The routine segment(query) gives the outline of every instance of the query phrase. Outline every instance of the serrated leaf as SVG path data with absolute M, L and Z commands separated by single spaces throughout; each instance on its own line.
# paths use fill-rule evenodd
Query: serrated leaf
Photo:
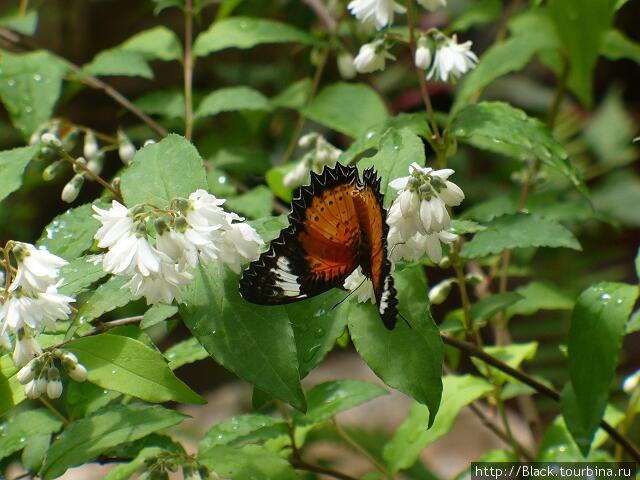
M 485 322 L 501 310 L 503 310 L 517 302 L 523 298 L 519 293 L 513 292 L 507 292 L 503 293 L 498 293 L 479 300 L 471 306 L 470 314 L 473 324 Z
M 60 278 L 62 282 L 57 291 L 64 295 L 75 296 L 84 291 L 90 286 L 107 275 L 108 273 L 103 270 L 101 256 L 83 256 L 71 261 L 65 266 L 60 269 Z
M 574 300 L 568 295 L 559 290 L 557 286 L 547 282 L 532 282 L 524 286 L 519 287 L 514 291 L 523 297 L 512 305 L 507 308 L 507 315 L 510 317 L 514 315 L 531 315 L 540 310 L 569 310 L 573 308 Z
M 131 207 L 137 204 L 148 203 L 160 208 L 168 206 L 172 198 L 179 197 L 186 198 L 198 188 L 207 189 L 206 175 L 202 160 L 193 144 L 180 135 L 170 134 L 159 142 L 140 149 L 135 155 L 131 164 L 123 173 L 121 177 L 121 191 L 126 204 Z
M 27 443 L 27 439 L 39 435 L 47 435 L 57 432 L 62 426 L 62 422 L 46 409 L 35 409 L 19 412 L 1 424 L 0 429 L 2 434 L 0 436 L 0 459 L 6 458 L 15 452 L 22 450 Z
M 185 102 L 184 93 L 179 90 L 162 90 L 148 93 L 140 97 L 134 102 L 136 106 L 144 112 L 151 115 L 159 115 L 171 119 L 183 119 L 185 114 Z
M 178 60 L 182 57 L 182 48 L 179 40 L 174 32 L 163 26 L 157 26 L 157 27 L 139 32 L 128 39 L 117 48 L 124 51 L 134 52 L 141 55 L 145 60 L 163 60 L 165 61 Z
M 514 368 L 518 369 L 523 361 L 533 359 L 537 351 L 538 343 L 534 341 L 520 344 L 515 343 L 502 346 L 488 346 L 484 348 L 485 352 Z M 494 380 L 500 383 L 504 383 L 508 381 L 516 381 L 513 377 L 502 372 L 493 367 L 488 367 L 482 360 L 472 357 L 472 361 L 480 371 L 484 373 L 490 371 L 490 374 Z
M 187 327 L 215 360 L 244 379 L 301 410 L 305 410 L 306 404 L 300 383 L 294 335 L 284 307 L 250 305 L 238 293 L 238 276 L 216 262 L 194 273 L 195 279 L 184 295 L 184 304 L 180 306 L 180 313 Z
M 100 409 L 106 406 L 121 395 L 120 393 L 112 390 L 106 390 L 97 386 L 90 382 L 77 382 L 73 381 L 67 383 L 64 388 L 64 394 L 63 398 L 67 411 L 72 419 L 75 419 L 89 416 Z
M 270 416 L 258 414 L 246 414 L 233 417 L 214 426 L 206 433 L 198 445 L 199 456 L 206 456 L 208 450 L 216 446 L 222 445 L 237 446 L 258 442 L 269 438 L 273 438 L 283 434 L 287 434 L 288 430 L 286 422 L 282 419 Z
M 266 186 L 260 185 L 248 191 L 233 198 L 227 200 L 226 206 L 233 211 L 252 219 L 265 217 L 271 214 L 273 207 L 274 197 L 272 191 Z
M 65 348 L 73 352 L 78 358 L 80 363 L 87 368 L 89 381 L 103 388 L 110 389 L 151 402 L 163 402 L 171 400 L 184 403 L 205 403 L 204 399 L 175 376 L 167 364 L 162 354 L 139 341 L 125 336 L 106 334 L 102 334 L 79 338 L 68 343 Z
M 440 411 L 433 425 L 429 429 L 429 410 L 423 405 L 415 403 L 411 408 L 407 417 L 398 429 L 392 439 L 384 448 L 383 457 L 389 466 L 390 470 L 394 474 L 400 470 L 411 467 L 417 460 L 420 454 L 425 447 L 449 431 L 462 408 L 493 390 L 493 386 L 484 379 L 468 375 L 460 376 L 448 375 L 443 378 L 443 393 Z
M 315 386 L 308 392 L 307 397 L 308 410 L 305 415 L 299 415 L 295 422 L 314 423 L 326 420 L 334 416 L 340 412 L 354 407 L 379 397 L 388 393 L 385 389 L 373 383 L 357 380 L 349 380 L 345 379 L 326 382 Z
M 129 303 L 132 299 L 130 290 L 124 286 L 130 279 L 126 277 L 112 276 L 104 283 L 98 286 L 78 309 L 76 317 L 80 323 L 86 323 L 98 318 L 104 314 Z
M 605 34 L 610 28 L 615 10 L 616 0 L 602 0 L 587 2 L 580 0 L 549 0 L 548 7 L 550 15 L 571 65 L 569 76 L 569 85 L 585 106 L 590 107 L 592 102 L 593 72 Z
M 310 93 L 312 85 L 312 80 L 309 78 L 305 78 L 290 85 L 276 96 L 271 99 L 271 103 L 274 107 L 296 109 L 302 108 L 306 103 Z
M 0 151 L 0 201 L 4 200 L 6 197 L 21 187 L 23 182 L 23 174 L 25 169 L 38 150 L 39 145 L 30 145 L 32 146 L 21 147 L 10 150 Z
M 50 433 L 42 434 L 36 434 L 34 435 L 30 433 L 21 455 L 21 462 L 26 469 L 32 471 L 36 471 L 40 469 L 51 443 L 52 438 Z
M 365 132 L 370 128 L 384 121 L 387 117 L 387 110 L 380 96 L 370 87 L 364 84 L 358 84 L 339 82 L 326 87 L 310 102 L 301 110 L 301 114 L 307 118 L 340 132 L 355 137 Z
M 37 246 L 42 247 L 46 247 L 50 252 L 54 254 L 70 260 L 74 259 L 81 255 L 92 246 L 94 240 L 94 236 L 100 225 L 98 221 L 92 217 L 93 213 L 92 204 L 85 204 L 68 210 L 54 218 L 44 229 L 40 238 L 37 242 Z
M 527 116 L 525 112 L 502 102 L 482 102 L 477 104 L 469 105 L 461 109 L 453 118 L 450 128 L 452 133 L 461 141 L 482 149 L 495 152 L 521 160 L 535 156 L 544 164 L 559 171 L 569 179 L 577 189 L 586 194 L 586 188 L 577 171 L 569 160 L 567 153 L 562 145 L 554 139 L 550 131 L 538 120 Z
M 360 172 L 371 166 L 375 167 L 377 173 L 381 178 L 380 190 L 384 197 L 384 206 L 388 208 L 396 197 L 398 192 L 394 189 L 387 186 L 389 182 L 399 177 L 406 177 L 409 173 L 409 167 L 414 161 L 423 166 L 425 162 L 424 146 L 420 138 L 408 129 L 404 128 L 400 130 L 390 129 L 380 141 L 379 150 L 375 156 L 363 159 L 357 164 Z
M 123 443 L 133 441 L 155 431 L 169 427 L 179 423 L 185 419 L 184 415 L 172 410 L 165 409 L 159 406 L 139 405 L 109 407 L 92 416 L 75 421 L 54 441 L 50 448 L 45 462 L 40 472 L 41 476 L 46 480 L 58 477 L 70 467 L 93 460 L 108 449 Z
M 534 247 L 561 247 L 581 250 L 580 244 L 571 232 L 559 223 L 551 219 L 523 213 L 519 213 L 511 215 L 504 215 L 487 224 L 487 230 L 476 233 L 473 239 L 463 245 L 461 255 L 467 259 L 484 257 L 497 254 L 507 249 Z
M 590 448 L 594 433 L 597 429 L 606 407 L 624 335 L 625 325 L 638 296 L 638 286 L 620 283 L 601 282 L 588 288 L 581 293 L 577 300 L 572 317 L 568 345 L 569 372 L 572 386 L 564 391 L 561 404 L 565 419 L 572 435 L 585 456 Z
M 173 305 L 161 304 L 154 304 L 146 311 L 140 324 L 140 329 L 145 329 L 157 324 L 171 317 L 176 314 L 178 310 L 177 306 Z
M 205 56 L 211 53 L 228 48 L 236 48 L 247 49 L 259 44 L 280 43 L 295 43 L 310 44 L 314 42 L 313 38 L 308 34 L 289 25 L 271 20 L 245 17 L 231 17 L 215 22 L 205 31 L 200 34 L 196 39 L 193 50 L 196 55 Z
M 7 13 L 6 10 L 0 20 L 0 26 L 6 27 L 10 29 L 28 36 L 30 36 L 34 34 L 37 28 L 38 22 L 38 12 L 35 10 L 30 10 L 26 12 L 22 12 L 18 7 L 10 9 Z
M 230 111 L 257 110 L 268 111 L 272 108 L 269 100 L 260 92 L 252 88 L 244 86 L 239 86 L 235 87 L 228 87 L 219 89 L 211 93 L 202 99 L 195 113 L 195 119 L 207 116 L 212 116 L 222 112 Z
M 592 200 L 596 210 L 605 218 L 619 222 L 623 225 L 634 227 L 640 226 L 640 209 L 630 208 L 631 206 L 640 204 L 640 179 L 633 169 L 618 169 L 605 177 L 593 191 Z
M 248 445 L 241 448 L 234 448 L 223 445 L 218 445 L 207 450 L 198 456 L 198 461 L 220 476 L 237 480 L 300 480 L 299 476 L 287 460 L 261 446 L 255 445 Z
M 91 62 L 83 66 L 81 74 L 97 76 L 137 76 L 148 79 L 154 78 L 153 72 L 145 59 L 141 54 L 134 51 L 127 51 L 116 48 L 101 51 L 93 58 Z
M 164 353 L 165 358 L 169 361 L 169 367 L 174 370 L 184 365 L 208 358 L 209 355 L 202 345 L 198 341 L 194 336 L 190 338 L 178 343 L 167 349 Z
M 408 327 L 403 321 L 399 321 L 392 332 L 385 328 L 374 305 L 357 303 L 353 298 L 343 304 L 348 309 L 346 315 L 352 340 L 358 352 L 369 366 L 386 384 L 403 392 L 429 408 L 430 414 L 430 425 L 435 419 L 440 403 L 442 388 L 441 378 L 443 354 L 443 347 L 439 332 L 428 309 L 426 279 L 420 266 L 406 268 L 394 274 L 398 295 L 400 312 L 406 317 L 412 328 Z
M 22 402 L 25 398 L 24 386 L 17 380 L 16 375 L 18 370 L 12 360 L 11 355 L 5 354 L 0 357 L 0 415 L 3 415 L 12 408 Z
M 475 233 L 486 230 L 487 227 L 471 220 L 467 220 L 453 219 L 450 223 L 448 230 L 453 233 L 459 235 L 471 233 Z
M 127 463 L 120 463 L 114 468 L 107 473 L 103 480 L 128 480 L 132 478 L 134 474 L 144 466 L 147 459 L 151 459 L 157 457 L 166 451 L 161 448 L 155 447 L 148 447 L 142 449 L 138 455 L 131 461 Z
M 28 138 L 38 127 L 50 118 L 61 91 L 62 78 L 68 69 L 62 60 L 48 52 L 40 50 L 23 54 L 14 54 L 4 51 L 0 57 L 0 97 L 10 115 L 12 123 L 22 134 L 24 138 Z

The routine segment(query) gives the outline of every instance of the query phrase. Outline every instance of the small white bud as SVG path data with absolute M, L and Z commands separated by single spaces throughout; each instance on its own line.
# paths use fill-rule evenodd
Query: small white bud
M 481 274 L 475 272 L 473 273 L 469 273 L 465 275 L 465 279 L 469 284 L 474 285 L 479 285 L 483 283 L 485 279 L 484 278 Z
M 92 172 L 95 175 L 99 175 L 102 171 L 104 164 L 104 154 L 100 153 L 89 159 L 86 166 L 88 170 Z
M 89 131 L 85 133 L 83 150 L 83 154 L 87 159 L 91 160 L 97 155 L 99 148 L 97 140 L 93 132 L 89 130 Z
M 63 389 L 62 383 L 60 379 L 60 375 L 59 370 L 55 367 L 53 367 L 48 370 L 47 374 L 48 384 L 47 382 L 46 392 L 47 396 L 51 399 L 56 399 L 60 397 Z
M 135 146 L 133 144 L 130 140 L 122 130 L 118 130 L 118 138 L 119 148 L 118 150 L 120 158 L 125 165 L 129 165 L 131 162 L 136 152 Z
M 34 379 L 37 391 L 37 396 L 40 396 L 46 393 L 48 381 L 47 380 L 43 375 L 35 380 Z
M 622 388 L 625 393 L 630 394 L 636 389 L 640 380 L 640 369 L 634 373 L 630 375 L 624 380 Z
M 71 203 L 76 200 L 79 193 L 84 182 L 84 175 L 80 174 L 76 174 L 65 186 L 62 191 L 61 195 L 61 199 L 67 203 Z
M 16 377 L 20 383 L 24 385 L 30 382 L 35 376 L 37 372 L 38 360 L 37 358 L 34 358 L 18 371 Z
M 31 399 L 35 399 L 39 397 L 40 395 L 37 380 L 32 380 L 28 382 L 25 386 L 25 394 L 27 398 Z
M 75 162 L 73 166 L 73 169 L 75 173 L 82 173 L 83 171 L 84 170 L 80 167 L 82 166 L 86 167 L 87 163 L 86 159 L 84 157 L 80 156 L 81 157 L 76 158 Z
M 430 289 L 428 296 L 431 303 L 434 304 L 440 304 L 444 302 L 447 298 L 451 290 L 452 284 L 457 280 L 453 278 L 449 278 L 440 282 Z
M 61 148 L 62 144 L 61 140 L 56 136 L 52 133 L 48 132 L 41 136 L 41 140 L 45 145 L 56 148 Z
M 87 371 L 85 367 L 81 364 L 77 363 L 73 369 L 67 369 L 67 374 L 74 380 L 80 382 L 84 382 L 87 378 Z
M 54 179 L 59 171 L 63 168 L 64 161 L 60 160 L 57 160 L 46 167 L 43 172 L 42 177 L 44 181 L 50 181 Z
M 449 256 L 443 256 L 439 263 L 438 264 L 439 267 L 445 269 L 450 267 L 451 265 L 451 261 Z
M 156 143 L 155 140 L 151 139 L 149 139 L 145 141 L 143 145 L 144 147 L 155 144 Z
M 312 142 L 318 138 L 318 134 L 316 132 L 312 132 L 307 134 L 306 134 L 299 139 L 298 144 L 301 148 L 308 148 L 311 146 Z
M 421 37 L 417 43 L 417 47 L 415 53 L 415 65 L 419 68 L 424 70 L 428 69 L 431 64 L 432 59 L 432 55 L 431 51 L 429 47 L 428 41 L 425 37 Z
M 354 65 L 354 58 L 352 54 L 346 51 L 341 51 L 338 55 L 336 60 L 337 64 L 338 71 L 341 77 L 345 79 L 352 79 L 357 75 L 357 71 Z

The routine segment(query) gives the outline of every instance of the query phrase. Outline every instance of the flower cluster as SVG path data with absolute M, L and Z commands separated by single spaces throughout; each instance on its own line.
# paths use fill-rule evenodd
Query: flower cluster
M 114 200 L 109 210 L 94 206 L 95 217 L 102 224 L 95 235 L 99 247 L 108 249 L 103 259 L 103 269 L 111 274 L 131 277 L 126 285 L 132 293 L 134 299 L 145 297 L 148 304 L 163 303 L 172 303 L 174 299 L 181 301 L 181 289 L 192 281 L 193 276 L 188 270 L 199 264 L 205 265 L 214 260 L 222 261 L 238 274 L 243 263 L 256 257 L 263 241 L 251 226 L 243 222 L 243 218 L 234 213 L 225 212 L 222 207 L 225 200 L 217 198 L 200 188 L 187 198 L 173 198 L 169 210 L 149 209 L 141 205 L 130 209 Z M 154 245 L 151 239 L 150 231 L 152 224 L 156 233 Z
M 11 345 L 6 331 L 10 331 L 15 339 L 13 358 L 16 365 L 21 367 L 43 352 L 34 336 L 46 328 L 51 329 L 55 328 L 55 321 L 67 319 L 71 313 L 70 303 L 75 299 L 57 292 L 62 281 L 59 277 L 59 269 L 68 263 L 65 260 L 43 249 L 38 249 L 29 243 L 11 242 L 8 246 L 16 259 L 17 267 L 15 275 L 8 288 L 2 295 L 2 305 L 0 309 L 0 332 L 5 346 Z M 4 274 L 10 275 L 11 271 Z
M 285 175 L 283 179 L 283 184 L 287 187 L 292 189 L 309 181 L 310 172 L 313 171 L 320 174 L 325 166 L 334 167 L 342 151 L 331 144 L 319 133 L 313 132 L 301 137 L 298 143 L 300 147 L 310 149 L 295 166 L 292 170 Z
M 469 41 L 459 44 L 455 34 L 451 37 L 446 37 L 438 31 L 435 42 L 436 47 L 431 46 L 431 42 L 427 37 L 423 36 L 418 40 L 415 55 L 415 63 L 417 67 L 424 70 L 428 70 L 427 79 L 431 79 L 440 80 L 441 82 L 456 81 L 463 75 L 474 68 L 478 62 L 478 58 L 471 49 L 472 42 Z M 432 48 L 436 51 L 432 55 Z
M 56 365 L 56 359 L 60 364 L 69 377 L 76 381 L 82 382 L 86 380 L 87 376 L 87 371 L 78 361 L 77 357 L 72 352 L 56 349 L 31 360 L 19 370 L 16 376 L 19 382 L 25 386 L 25 393 L 28 398 L 34 399 L 46 394 L 51 399 L 56 399 L 60 397 L 62 393 L 63 387 L 59 368 Z
M 390 228 L 388 237 L 390 256 L 393 260 L 401 258 L 416 260 L 426 253 L 435 263 L 440 262 L 442 255 L 441 242 L 450 243 L 456 239 L 455 235 L 445 230 L 449 225 L 450 217 L 447 208 L 459 205 L 464 198 L 464 193 L 459 187 L 447 179 L 455 172 L 450 169 L 435 170 L 413 163 L 409 169 L 410 175 L 393 180 L 389 185 L 400 192 L 388 212 L 387 223 Z

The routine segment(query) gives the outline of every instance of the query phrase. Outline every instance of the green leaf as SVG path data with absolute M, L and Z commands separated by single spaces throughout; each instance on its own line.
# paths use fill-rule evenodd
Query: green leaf
M 455 234 L 462 235 L 462 234 L 475 233 L 486 230 L 487 227 L 471 220 L 465 220 L 453 219 L 450 223 L 448 230 Z
M 273 194 L 267 186 L 260 185 L 236 197 L 230 199 L 226 202 L 226 206 L 233 211 L 250 218 L 260 218 L 265 217 L 271 214 L 273 207 Z
M 164 353 L 165 358 L 169 361 L 169 367 L 174 370 L 184 365 L 208 358 L 208 353 L 195 337 L 193 337 L 178 343 L 167 349 Z
M 93 284 L 108 274 L 102 267 L 102 257 L 98 256 L 81 256 L 60 269 L 60 276 L 62 283 L 58 289 L 58 292 L 65 295 L 75 296 L 85 291 Z
M 550 131 L 538 120 L 527 116 L 525 112 L 502 102 L 482 102 L 477 104 L 469 105 L 461 109 L 453 118 L 450 129 L 458 140 L 472 145 L 478 148 L 498 153 L 521 160 L 535 156 L 544 164 L 557 170 L 563 174 L 582 192 L 586 194 L 586 189 L 578 173 L 570 161 L 566 152 L 562 145 L 554 139 Z
M 166 451 L 161 448 L 155 447 L 148 447 L 142 449 L 136 457 L 131 461 L 127 463 L 120 463 L 107 474 L 102 480 L 128 480 L 133 477 L 136 472 L 144 466 L 147 459 L 155 458 Z
M 531 315 L 540 310 L 569 310 L 573 308 L 574 300 L 568 295 L 559 290 L 557 286 L 547 282 L 535 282 L 519 287 L 515 290 L 522 298 L 512 305 L 507 308 L 507 316 L 522 315 Z
M 93 245 L 94 236 L 100 225 L 98 221 L 92 217 L 93 213 L 92 204 L 85 204 L 68 210 L 54 218 L 51 223 L 45 227 L 41 236 L 37 243 L 37 247 L 46 247 L 50 252 L 54 254 L 70 260 L 77 258 L 81 255 Z
M 244 86 L 237 86 L 218 89 L 203 98 L 195 113 L 196 119 L 208 116 L 212 116 L 222 112 L 230 111 L 255 110 L 269 111 L 271 108 L 269 101 L 262 93 L 252 88 Z
M 182 58 L 182 49 L 181 44 L 174 32 L 163 26 L 158 26 L 151 29 L 142 31 L 131 37 L 117 48 L 124 51 L 137 53 L 147 60 L 163 60 L 165 61 L 178 60 Z
M 36 51 L 17 55 L 4 51 L 0 57 L 0 97 L 10 115 L 13 125 L 27 138 L 42 124 L 50 118 L 61 91 L 62 79 L 67 70 L 66 65 L 57 57 L 46 51 Z
M 160 304 L 155 304 L 145 312 L 143 319 L 140 324 L 140 329 L 145 329 L 157 324 L 171 317 L 176 314 L 178 310 L 177 306 L 172 305 Z
M 100 317 L 104 314 L 127 304 L 131 301 L 131 292 L 125 286 L 129 279 L 128 277 L 112 276 L 107 281 L 96 288 L 86 300 L 84 304 L 79 308 L 76 316 L 77 322 L 84 323 L 89 322 Z
M 462 32 L 475 25 L 491 22 L 500 16 L 502 9 L 502 3 L 498 0 L 479 0 L 469 5 L 469 7 L 464 10 L 463 13 L 453 20 L 449 27 L 452 31 L 458 32 Z
M 385 389 L 373 383 L 357 380 L 349 380 L 345 379 L 326 382 L 315 386 L 308 392 L 307 397 L 308 409 L 305 415 L 300 415 L 296 422 L 315 423 L 323 421 L 333 417 L 340 412 L 354 407 L 379 397 L 388 393 Z
M 604 56 L 611 60 L 628 59 L 640 64 L 640 44 L 627 37 L 624 33 L 616 29 L 609 29 L 605 35 L 601 48 L 600 53 Z
M 310 35 L 289 25 L 271 20 L 245 17 L 232 17 L 215 22 L 205 31 L 196 38 L 193 51 L 197 56 L 205 56 L 211 53 L 228 48 L 236 48 L 247 49 L 259 44 L 282 43 L 294 43 L 311 44 L 315 41 Z
M 238 276 L 216 262 L 205 268 L 200 268 L 195 274 L 195 279 L 184 295 L 184 304 L 180 306 L 180 313 L 187 327 L 215 360 L 239 376 L 274 396 L 287 402 L 301 410 L 306 410 L 306 403 L 300 383 L 294 335 L 284 307 L 250 305 L 238 293 Z
M 497 254 L 507 249 L 533 247 L 563 247 L 581 251 L 580 244 L 571 232 L 559 223 L 551 219 L 523 213 L 519 213 L 512 215 L 504 215 L 487 224 L 487 230 L 476 233 L 472 240 L 464 244 L 460 255 L 468 259 L 483 257 Z
M 388 115 L 385 105 L 379 95 L 370 87 L 364 84 L 358 84 L 339 82 L 326 87 L 310 102 L 301 111 L 302 115 L 309 119 L 342 133 L 355 137 L 359 136 L 372 127 L 384 121 Z
M 625 334 L 634 333 L 632 332 L 640 331 L 640 309 L 634 312 L 630 317 L 628 322 L 627 322 L 625 330 Z
M 93 416 L 81 419 L 72 423 L 52 444 L 40 473 L 45 480 L 56 478 L 66 471 L 70 467 L 88 462 L 96 458 L 102 453 L 115 446 L 141 438 L 152 432 L 178 424 L 185 418 L 183 414 L 157 406 L 141 405 L 127 405 L 110 407 L 102 410 Z
M 79 418 L 86 417 L 106 406 L 121 395 L 119 392 L 104 389 L 87 381 L 83 382 L 77 382 L 73 381 L 66 384 L 64 390 L 64 401 L 68 412 L 71 418 Z
M 383 456 L 393 474 L 400 470 L 411 467 L 416 461 L 424 448 L 449 431 L 462 408 L 485 395 L 493 390 L 493 386 L 483 379 L 469 375 L 460 376 L 448 375 L 443 378 L 443 391 L 440 411 L 433 425 L 429 428 L 429 411 L 425 406 L 417 403 L 412 406 L 408 415 L 391 440 L 384 448 Z
M 17 380 L 16 375 L 18 370 L 12 360 L 11 355 L 7 354 L 0 357 L 0 415 L 3 415 L 12 408 L 20 403 L 25 399 L 24 386 Z
M 40 469 L 51 443 L 51 433 L 33 435 L 30 433 L 28 437 L 21 456 L 21 462 L 26 469 L 32 471 L 36 471 Z
M 591 286 L 582 292 L 577 300 L 572 317 L 568 343 L 569 369 L 572 391 L 563 391 L 562 406 L 564 415 L 571 433 L 583 454 L 588 453 L 595 432 L 604 413 L 617 363 L 624 333 L 625 325 L 638 296 L 638 286 L 620 283 L 603 282 Z
M 169 202 L 176 197 L 186 198 L 197 189 L 201 188 L 206 189 L 207 185 L 206 175 L 201 157 L 193 145 L 183 137 L 175 134 L 170 134 L 159 142 L 145 147 L 137 152 L 131 164 L 123 173 L 121 177 L 121 191 L 126 204 L 130 206 L 143 203 L 148 203 L 160 208 L 168 206 Z
M 479 300 L 473 304 L 470 311 L 471 319 L 474 324 L 485 322 L 496 314 L 517 302 L 523 298 L 519 293 L 511 292 L 505 292 L 492 295 L 488 297 Z
M 397 190 L 388 187 L 388 183 L 396 178 L 409 176 L 409 167 L 414 161 L 423 166 L 425 162 L 424 145 L 419 137 L 406 128 L 400 130 L 390 129 L 381 140 L 378 153 L 372 157 L 363 159 L 358 163 L 358 167 L 361 172 L 373 165 L 381 179 L 380 191 L 384 196 L 384 207 L 389 207 L 397 195 Z
M 274 107 L 296 109 L 302 108 L 306 103 L 310 93 L 312 85 L 312 80 L 309 78 L 304 78 L 288 86 L 287 88 L 271 99 L 271 103 Z
M 439 332 L 428 309 L 426 279 L 420 265 L 403 269 L 394 275 L 398 292 L 399 306 L 401 312 L 410 324 L 410 329 L 403 321 L 399 321 L 394 330 L 390 331 L 385 328 L 374 305 L 358 303 L 352 298 L 345 302 L 347 310 L 347 319 L 352 340 L 358 352 L 369 366 L 386 384 L 403 392 L 429 408 L 430 414 L 430 425 L 435 419 L 440 403 L 442 388 L 441 378 L 443 354 L 443 347 Z
M 640 246 L 636 254 L 634 265 L 635 263 L 635 268 L 636 278 L 637 276 L 640 280 Z
M 261 441 L 279 436 L 283 434 L 287 434 L 288 430 L 286 422 L 279 418 L 258 414 L 246 414 L 233 417 L 214 426 L 208 431 L 198 445 L 199 456 L 206 456 L 208 450 L 220 445 L 238 446 Z
M 263 175 L 271 166 L 271 162 L 269 156 L 262 150 L 252 148 L 240 147 L 222 148 L 209 160 L 216 168 L 239 175 Z
M 523 361 L 533 359 L 537 350 L 538 344 L 536 341 L 520 344 L 513 343 L 513 344 L 502 346 L 488 346 L 484 348 L 485 352 L 507 364 L 513 368 L 518 368 Z M 514 378 L 492 367 L 487 367 L 481 359 L 472 358 L 472 361 L 480 371 L 484 373 L 489 370 L 491 375 L 497 382 L 502 383 L 509 381 L 516 381 Z
M 192 390 L 174 375 L 161 354 L 137 340 L 124 336 L 108 334 L 101 334 L 79 338 L 68 343 L 65 348 L 75 353 L 81 364 L 87 368 L 89 381 L 101 387 L 137 397 L 150 402 L 162 402 L 171 400 L 184 403 L 205 403 L 204 399 Z
M 586 2 L 582 0 L 550 0 L 548 6 L 550 15 L 571 65 L 569 77 L 569 85 L 585 106 L 590 107 L 592 102 L 593 72 L 605 34 L 609 29 L 612 23 L 616 0 L 602 0 Z
M 185 100 L 183 92 L 179 90 L 162 90 L 148 93 L 140 97 L 134 102 L 136 106 L 144 112 L 151 115 L 157 115 L 165 117 L 169 119 L 183 119 L 185 114 Z
M 207 450 L 198 456 L 198 461 L 220 476 L 237 480 L 297 480 L 301 478 L 295 471 L 289 462 L 285 459 L 261 446 L 255 445 L 248 445 L 241 448 L 236 448 L 220 445 Z
M 0 434 L 0 459 L 6 458 L 15 452 L 22 450 L 25 446 L 28 439 L 34 436 L 55 433 L 62 427 L 62 422 L 46 409 L 34 409 L 20 412 L 10 418 L 1 425 L 2 436 Z
M 300 377 L 304 378 L 324 359 L 328 352 L 332 350 L 338 338 L 344 332 L 346 325 L 346 319 L 335 306 L 346 297 L 346 293 L 338 288 L 303 301 L 285 305 L 286 311 L 293 329 L 299 366 Z
M 154 78 L 153 72 L 145 59 L 141 54 L 134 51 L 128 51 L 115 48 L 116 49 L 103 50 L 94 57 L 91 62 L 82 67 L 81 74 L 97 76 L 137 76 L 148 79 Z
M 249 223 L 266 243 L 278 237 L 280 231 L 288 226 L 288 220 L 287 215 L 283 214 L 282 215 L 265 217 L 261 219 L 250 221 Z
M 283 180 L 287 173 L 294 169 L 296 164 L 292 162 L 285 164 L 276 166 L 268 170 L 265 176 L 265 181 L 274 194 L 285 202 L 290 202 L 293 197 L 293 190 L 283 184 Z
M 39 145 L 30 145 L 32 146 L 21 147 L 10 150 L 0 151 L 0 202 L 10 194 L 17 190 L 22 186 L 23 180 L 23 174 L 25 169 L 38 150 Z
M 9 12 L 3 12 L 4 14 L 0 19 L 0 26 L 6 27 L 10 29 L 28 36 L 32 36 L 36 31 L 38 24 L 38 12 L 35 10 L 30 10 L 24 13 L 22 12 L 17 7 L 15 8 L 9 9 Z
M 640 204 L 640 177 L 631 169 L 618 170 L 606 176 L 593 192 L 592 200 L 596 210 L 605 218 L 617 221 L 623 225 L 635 227 L 640 226 L 640 209 L 630 208 L 628 206 Z

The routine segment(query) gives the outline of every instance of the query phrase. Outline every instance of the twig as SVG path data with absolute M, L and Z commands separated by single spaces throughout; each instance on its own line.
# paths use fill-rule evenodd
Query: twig
M 318 17 L 326 25 L 328 32 L 334 32 L 337 27 L 337 23 L 330 13 L 325 4 L 320 0 L 303 0 L 315 13 Z
M 193 78 L 193 58 L 192 54 L 193 32 L 193 13 L 192 0 L 186 0 L 184 14 L 185 12 L 184 63 L 183 61 L 184 79 L 185 105 L 185 137 L 191 141 L 193 130 L 193 102 L 192 98 Z
M 122 203 L 123 201 L 121 193 L 105 180 L 101 177 L 93 172 L 84 164 L 73 157 L 67 152 L 63 148 L 59 148 L 58 151 L 63 154 L 64 158 L 75 166 L 82 170 L 91 180 L 95 181 L 108 190 L 113 193 L 113 194 L 118 201 Z
M 52 405 L 49 401 L 42 397 L 39 397 L 39 401 L 50 411 L 57 417 L 60 419 L 65 427 L 68 427 L 71 422 L 61 413 Z
M 337 479 L 344 480 L 357 480 L 357 478 L 344 473 L 327 468 L 311 464 L 308 463 L 300 459 L 294 459 L 290 461 L 290 462 L 293 467 L 297 469 L 326 475 Z
M 79 338 L 85 337 L 93 335 L 104 332 L 116 327 L 130 324 L 139 323 L 144 317 L 143 315 L 139 315 L 115 320 L 108 322 L 103 323 L 86 332 L 79 336 Z M 47 350 L 52 350 L 56 348 L 60 348 L 77 338 L 69 338 L 69 339 L 59 343 L 53 346 L 48 348 Z
M 381 472 L 385 477 L 388 477 L 388 472 L 386 467 L 382 464 L 365 449 L 354 440 L 337 422 L 333 417 L 332 423 L 336 431 L 341 438 L 350 446 L 369 460 L 375 468 Z
M 560 401 L 560 393 L 554 389 L 542 383 L 536 379 L 519 370 L 512 367 L 498 359 L 488 354 L 478 347 L 468 342 L 457 339 L 446 334 L 440 334 L 443 342 L 465 352 L 470 356 L 478 358 L 487 364 L 494 367 L 503 372 L 530 386 L 538 392 L 558 402 Z M 640 462 L 640 449 L 627 437 L 619 432 L 607 422 L 602 420 L 599 425 L 618 443 L 627 451 L 636 462 Z

